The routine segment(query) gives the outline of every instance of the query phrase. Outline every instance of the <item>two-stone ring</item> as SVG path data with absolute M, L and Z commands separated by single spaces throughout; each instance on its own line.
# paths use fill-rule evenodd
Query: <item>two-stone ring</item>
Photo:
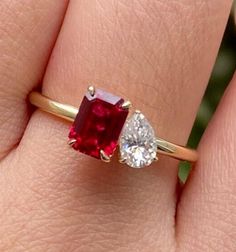
M 30 103 L 45 111 L 73 122 L 70 130 L 68 143 L 76 150 L 88 155 L 106 162 L 109 162 L 117 147 L 119 145 L 120 156 L 119 161 L 126 164 L 131 167 L 136 168 L 141 168 L 149 165 L 154 161 L 158 160 L 157 154 L 163 154 L 181 160 L 185 160 L 194 163 L 197 159 L 197 152 L 193 150 L 170 142 L 155 136 L 155 132 L 146 118 L 141 112 L 137 110 L 127 119 L 131 103 L 119 97 L 92 86 L 89 86 L 87 91 L 78 109 L 72 106 L 54 101 L 47 97 L 37 92 L 32 92 L 29 97 Z

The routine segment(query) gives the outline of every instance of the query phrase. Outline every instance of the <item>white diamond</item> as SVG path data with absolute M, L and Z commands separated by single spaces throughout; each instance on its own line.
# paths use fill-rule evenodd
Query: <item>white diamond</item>
M 138 111 L 129 119 L 128 119 L 124 126 L 120 139 L 120 152 L 121 158 L 125 163 L 131 167 L 136 168 L 141 168 L 150 165 L 155 158 L 156 158 L 157 146 L 155 135 L 153 129 L 143 114 Z

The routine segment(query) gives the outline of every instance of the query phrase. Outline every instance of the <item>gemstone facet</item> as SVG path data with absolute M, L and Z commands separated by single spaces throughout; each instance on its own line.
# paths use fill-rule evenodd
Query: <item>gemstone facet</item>
M 80 106 L 79 111 L 71 128 L 69 135 L 69 139 L 77 140 L 72 145 L 74 149 L 91 156 L 96 158 L 101 159 L 100 154 L 102 150 L 108 157 L 112 155 L 117 146 L 119 137 L 127 116 L 128 114 L 128 109 L 122 108 L 121 106 L 124 102 L 123 98 L 118 97 L 99 89 L 97 89 L 93 96 L 88 91 L 85 95 Z
M 150 165 L 156 158 L 157 146 L 155 134 L 153 129 L 143 114 L 138 111 L 136 111 L 132 117 L 125 123 L 120 139 L 120 155 L 121 161 L 134 168 L 141 168 Z

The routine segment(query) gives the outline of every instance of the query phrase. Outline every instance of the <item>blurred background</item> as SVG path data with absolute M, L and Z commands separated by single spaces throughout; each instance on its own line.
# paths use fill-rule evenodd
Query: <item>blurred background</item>
M 227 86 L 232 78 L 234 72 L 236 68 L 236 29 L 235 20 L 236 1 L 234 1 L 234 5 L 232 9 L 224 35 L 217 58 L 205 94 L 198 112 L 198 114 L 188 142 L 188 146 L 192 148 L 196 148 L 204 131 L 216 108 Z M 190 169 L 190 165 L 185 162 L 180 163 L 179 176 L 182 181 L 185 182 L 189 173 Z

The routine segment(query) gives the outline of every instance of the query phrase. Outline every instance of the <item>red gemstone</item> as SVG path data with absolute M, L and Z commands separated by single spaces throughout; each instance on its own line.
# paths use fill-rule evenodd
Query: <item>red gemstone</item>
M 73 148 L 81 152 L 94 157 L 100 159 L 100 150 L 103 150 L 108 156 L 112 155 L 118 144 L 118 139 L 128 114 L 128 110 L 121 107 L 121 106 L 124 101 L 122 98 L 113 95 L 104 91 L 97 89 L 93 97 L 88 93 L 85 95 L 80 106 L 79 111 L 73 124 L 70 131 L 69 136 L 70 139 L 74 139 L 77 141 L 73 144 Z

